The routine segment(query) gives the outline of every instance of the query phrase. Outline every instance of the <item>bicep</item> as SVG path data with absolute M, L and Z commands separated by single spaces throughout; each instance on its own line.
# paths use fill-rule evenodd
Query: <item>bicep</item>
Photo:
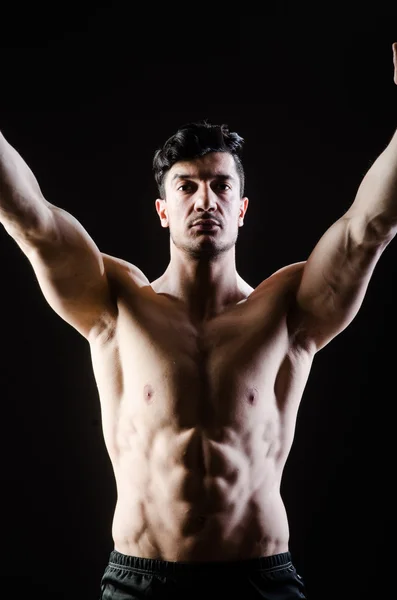
M 101 252 L 84 228 L 74 217 L 64 210 L 51 205 L 45 227 L 39 234 L 31 236 L 30 239 L 16 238 L 17 242 L 31 263 L 42 292 L 48 303 L 55 312 L 84 336 L 88 337 L 93 327 L 108 315 L 115 311 L 111 298 L 108 280 Z
M 301 337 L 314 343 L 317 350 L 323 347 L 334 337 L 347 327 L 356 315 L 362 303 L 371 277 L 377 262 L 387 243 L 376 238 L 365 223 L 345 215 L 333 224 L 320 239 L 305 264 L 300 282 L 297 288 L 295 318 L 297 328 Z

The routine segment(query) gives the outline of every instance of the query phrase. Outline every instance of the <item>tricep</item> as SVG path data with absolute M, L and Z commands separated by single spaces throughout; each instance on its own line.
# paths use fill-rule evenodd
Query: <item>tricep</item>
M 89 337 L 92 328 L 103 320 L 115 310 L 111 298 L 108 279 L 101 252 L 79 221 L 66 211 L 52 205 L 48 205 L 48 210 L 37 229 L 26 234 L 20 232 L 15 236 L 15 240 L 27 257 L 33 268 L 42 292 L 48 303 L 56 313 L 85 337 Z

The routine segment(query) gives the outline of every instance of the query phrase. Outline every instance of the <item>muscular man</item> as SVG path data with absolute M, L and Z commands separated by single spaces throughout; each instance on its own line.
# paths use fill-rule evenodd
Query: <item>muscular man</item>
M 244 173 L 241 157 L 243 139 L 226 127 L 202 122 L 181 127 L 154 155 L 153 168 L 159 191 L 156 208 L 162 226 L 170 230 L 170 263 L 161 277 L 151 283 L 136 266 L 101 252 L 77 220 L 45 199 L 34 176 L 17 151 L 0 136 L 0 220 L 29 259 L 48 304 L 89 342 L 100 399 L 104 439 L 115 474 L 117 497 L 112 530 L 114 545 L 101 582 L 101 600 L 132 600 L 140 598 L 224 598 L 290 600 L 306 598 L 303 583 L 291 560 L 287 517 L 280 492 L 283 469 L 291 447 L 298 408 L 315 354 L 351 323 L 362 302 L 375 265 L 397 230 L 397 132 L 366 174 L 350 208 L 324 234 L 306 261 L 282 267 L 253 290 L 237 272 L 235 264 L 235 243 L 249 204 L 244 194 Z M 396 84 L 397 43 L 393 45 Z

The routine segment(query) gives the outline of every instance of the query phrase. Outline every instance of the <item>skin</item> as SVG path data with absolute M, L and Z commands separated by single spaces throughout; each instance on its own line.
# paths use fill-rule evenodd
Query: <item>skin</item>
M 103 332 L 93 336 L 91 343 L 93 360 L 103 404 L 112 402 L 113 408 L 106 420 L 106 441 L 116 476 L 118 498 L 113 525 L 114 548 L 126 554 L 175 560 L 227 560 L 279 553 L 288 549 L 288 523 L 280 492 L 282 470 L 292 442 L 295 417 L 312 358 L 305 352 L 290 353 L 286 317 L 290 291 L 300 279 L 303 265 L 294 265 L 253 290 L 237 273 L 235 265 L 235 243 L 248 206 L 248 198 L 240 198 L 238 177 L 233 157 L 224 153 L 212 153 L 200 159 L 175 164 L 165 178 L 166 199 L 155 202 L 162 227 L 170 227 L 170 262 L 164 274 L 150 284 L 143 275 L 120 274 L 118 265 L 113 272 L 119 287 L 117 325 L 110 342 L 107 333 L 103 344 Z M 199 230 L 191 225 L 204 218 L 214 218 L 220 225 L 210 232 Z M 102 377 L 110 355 L 113 371 Z
M 233 158 L 228 153 L 212 153 L 200 159 L 176 163 L 165 176 L 166 197 L 155 201 L 161 226 L 170 228 L 170 263 L 161 277 L 152 282 L 134 265 L 101 252 L 79 222 L 70 214 L 45 200 L 34 176 L 17 151 L 0 136 L 0 220 L 29 259 L 48 304 L 89 342 L 100 401 L 104 439 L 115 474 L 117 497 L 112 529 L 115 550 L 125 554 L 173 561 L 228 560 L 265 556 L 287 551 L 289 542 L 288 520 L 280 492 L 283 471 L 293 440 L 297 412 L 315 354 L 348 326 L 359 310 L 375 265 L 397 230 L 397 144 L 396 135 L 367 173 L 350 208 L 323 235 L 306 261 L 285 266 L 253 288 L 238 275 L 235 264 L 235 243 L 248 207 L 248 198 L 240 198 L 240 187 Z M 191 227 L 198 219 L 214 218 L 219 226 L 209 231 Z M 392 53 L 396 64 L 396 45 Z
M 115 549 L 125 554 L 169 560 L 229 560 L 271 555 L 288 550 L 289 533 L 287 516 L 280 493 L 281 475 L 292 444 L 298 407 L 315 352 L 338 332 L 357 306 L 380 247 L 377 243 L 364 252 L 357 246 L 352 260 L 363 265 L 360 285 L 352 290 L 353 262 L 350 276 L 341 284 L 339 306 L 333 313 L 329 305 L 329 287 L 318 274 L 318 263 L 326 270 L 330 244 L 345 256 L 346 223 L 342 222 L 321 241 L 309 261 L 290 265 L 273 274 L 253 290 L 237 273 L 235 265 L 235 242 L 248 206 L 248 198 L 241 198 L 234 159 L 226 153 L 211 153 L 204 158 L 175 164 L 166 176 L 166 199 L 155 202 L 162 227 L 170 227 L 170 262 L 164 274 L 152 284 L 136 266 L 100 252 L 80 224 L 70 214 L 42 200 L 36 225 L 29 230 L 8 223 L 8 229 L 31 262 L 44 295 L 54 310 L 86 338 L 91 348 L 92 362 L 100 399 L 104 438 L 115 474 L 117 497 L 112 530 Z M 198 219 L 214 218 L 220 225 L 209 232 L 191 227 Z M 328 266 L 330 280 L 340 269 L 339 261 Z

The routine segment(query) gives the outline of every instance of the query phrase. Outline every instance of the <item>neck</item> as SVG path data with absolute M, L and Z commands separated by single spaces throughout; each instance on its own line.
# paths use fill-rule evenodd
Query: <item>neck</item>
M 206 320 L 220 313 L 230 304 L 235 304 L 246 298 L 251 290 L 236 271 L 234 246 L 228 251 L 212 259 L 204 258 L 196 259 L 180 252 L 172 253 L 170 262 L 164 274 L 151 285 L 157 293 L 165 293 L 183 302 L 187 307 L 189 315 L 194 321 L 199 322 Z

